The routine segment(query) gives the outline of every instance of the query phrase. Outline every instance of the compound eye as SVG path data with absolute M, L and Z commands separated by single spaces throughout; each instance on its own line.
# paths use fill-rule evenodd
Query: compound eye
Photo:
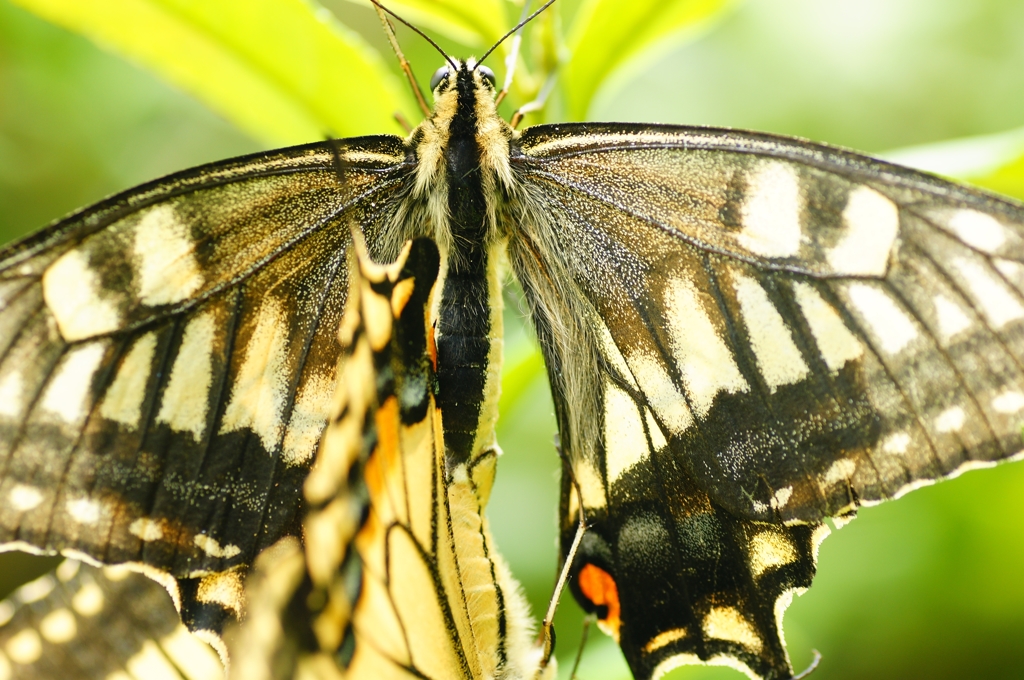
M 430 82 L 430 88 L 432 91 L 436 89 L 441 82 L 449 76 L 450 67 L 446 65 L 437 69 L 433 75 Z
M 496 85 L 496 78 L 494 73 L 491 69 L 486 66 L 477 66 L 477 69 L 480 73 L 484 79 L 488 81 L 492 87 Z

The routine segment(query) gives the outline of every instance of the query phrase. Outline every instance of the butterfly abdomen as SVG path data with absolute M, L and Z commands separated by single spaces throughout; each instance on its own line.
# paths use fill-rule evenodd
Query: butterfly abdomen
M 438 98 L 454 99 L 455 107 L 441 106 L 432 123 L 437 129 L 446 129 L 448 143 L 444 150 L 444 174 L 441 180 L 446 188 L 448 238 L 439 240 L 450 242 L 442 269 L 443 283 L 437 310 L 436 340 L 437 352 L 437 404 L 442 414 L 446 452 L 451 467 L 475 458 L 480 453 L 492 447 L 501 353 L 501 312 L 500 279 L 497 274 L 498 255 L 486 235 L 492 232 L 493 212 L 486 197 L 484 175 L 489 171 L 481 165 L 482 150 L 478 139 L 476 103 L 482 80 L 471 68 L 464 66 L 439 85 Z

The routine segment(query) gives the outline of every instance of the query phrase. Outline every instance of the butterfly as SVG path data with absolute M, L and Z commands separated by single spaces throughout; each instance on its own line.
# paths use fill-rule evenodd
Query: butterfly
M 552 383 L 563 454 L 570 463 L 562 500 L 563 545 L 567 545 L 583 508 L 589 528 L 574 563 L 573 591 L 619 641 L 638 678 L 687 661 L 726 661 L 762 678 L 792 675 L 778 626 L 791 593 L 809 586 L 825 516 L 850 517 L 859 506 L 902 493 L 924 482 L 1018 454 L 1022 397 L 1019 361 L 1021 207 L 999 198 L 826 146 L 738 131 L 640 125 L 549 125 L 515 132 L 494 114 L 494 75 L 474 62 L 452 62 L 435 76 L 435 114 L 408 138 L 360 138 L 275 152 L 198 169 L 116 197 L 6 251 L 1 325 L 8 340 L 0 375 L 8 407 L 1 524 L 16 544 L 133 564 L 168 583 L 192 629 L 218 631 L 242 603 L 233 597 L 203 598 L 202 592 L 237 593 L 238 574 L 263 550 L 299 530 L 297 494 L 328 413 L 334 349 L 318 329 L 337 326 L 346 297 L 351 226 L 359 229 L 374 260 L 393 261 L 408 238 L 432 237 L 441 249 L 441 285 L 435 308 L 436 402 L 448 470 L 492 456 L 500 334 L 499 266 L 506 255 L 527 296 Z

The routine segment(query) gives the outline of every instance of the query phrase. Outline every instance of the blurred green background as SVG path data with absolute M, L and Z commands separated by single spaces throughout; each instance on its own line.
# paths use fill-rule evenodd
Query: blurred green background
M 802 136 L 875 153 L 969 136 L 999 133 L 1024 126 L 1024 4 L 1018 0 L 753 0 L 730 7 L 610 79 L 597 93 L 587 117 L 594 120 L 624 120 L 736 126 Z M 860 513 L 861 517 L 823 543 L 815 586 L 789 608 L 785 630 L 795 667 L 806 667 L 817 648 L 824 657 L 813 678 L 1024 678 L 1024 464 L 977 472 Z M 267 147 L 150 73 L 7 2 L 0 0 L 0 241 L 10 240 L 81 206 L 163 173 Z M 558 465 L 552 445 L 554 423 L 547 389 L 513 292 L 508 308 L 507 366 L 513 368 L 498 434 L 505 451 L 489 514 L 497 540 L 538 613 L 544 610 L 554 580 Z M 579 675 L 585 680 L 624 679 L 629 674 L 614 644 L 594 631 Z M 393 63 L 371 11 L 338 0 L 324 4 Z M 558 612 L 558 645 L 564 671 L 574 654 L 581 616 L 569 595 Z M 5 554 L 0 557 L 0 595 L 46 566 L 38 559 Z M 405 30 L 399 35 L 421 79 L 428 79 L 440 59 Z M 672 678 L 739 678 L 734 670 L 686 668 L 672 672 Z M 578 3 L 568 0 L 559 9 L 567 23 Z M 442 39 L 445 48 L 466 55 L 465 45 Z M 548 112 L 554 117 L 568 107 L 556 98 Z M 359 102 L 358 82 L 343 95 Z M 1020 136 L 1016 132 L 998 142 L 1005 147 Z

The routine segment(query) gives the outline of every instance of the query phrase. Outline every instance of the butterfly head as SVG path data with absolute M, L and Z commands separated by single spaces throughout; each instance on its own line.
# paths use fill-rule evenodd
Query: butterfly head
M 481 86 L 494 92 L 496 85 L 496 78 L 494 72 L 488 67 L 471 59 L 465 62 L 455 62 L 455 68 L 450 64 L 446 64 L 437 69 L 430 80 L 430 89 L 437 97 L 440 92 L 448 91 L 458 84 L 460 77 L 466 85 L 471 84 L 475 90 Z
M 498 183 L 507 187 L 512 183 L 509 165 L 509 143 L 514 134 L 510 126 L 498 115 L 495 98 L 496 80 L 493 71 L 473 59 L 462 61 L 451 59 L 434 73 L 430 83 L 434 98 L 432 114 L 413 133 L 410 139 L 420 159 L 416 193 L 440 201 L 446 192 L 437 192 L 438 183 L 446 180 L 445 167 L 458 168 L 463 161 L 481 170 L 486 184 Z M 447 204 L 439 205 L 433 212 L 435 224 L 446 224 Z M 435 236 L 443 244 L 447 239 L 443 236 Z M 465 171 L 456 171 L 455 176 L 463 176 Z
M 450 59 L 433 74 L 430 85 L 434 98 L 432 120 L 431 125 L 440 129 L 448 129 L 455 119 L 459 118 L 464 124 L 455 123 L 455 128 L 462 128 L 462 134 L 474 135 L 482 122 L 486 128 L 488 122 L 492 122 L 497 116 L 495 104 L 495 76 L 492 70 L 471 58 L 465 61 Z M 461 134 L 453 128 L 452 133 L 456 135 Z
M 494 102 L 496 78 L 492 70 L 472 59 L 464 61 L 453 60 L 437 69 L 431 78 L 430 87 L 434 97 L 434 107 L 435 115 L 454 109 L 459 106 L 471 105 L 478 109 L 483 102 Z M 477 111 L 477 117 L 494 115 L 494 106 L 489 106 L 487 111 Z

